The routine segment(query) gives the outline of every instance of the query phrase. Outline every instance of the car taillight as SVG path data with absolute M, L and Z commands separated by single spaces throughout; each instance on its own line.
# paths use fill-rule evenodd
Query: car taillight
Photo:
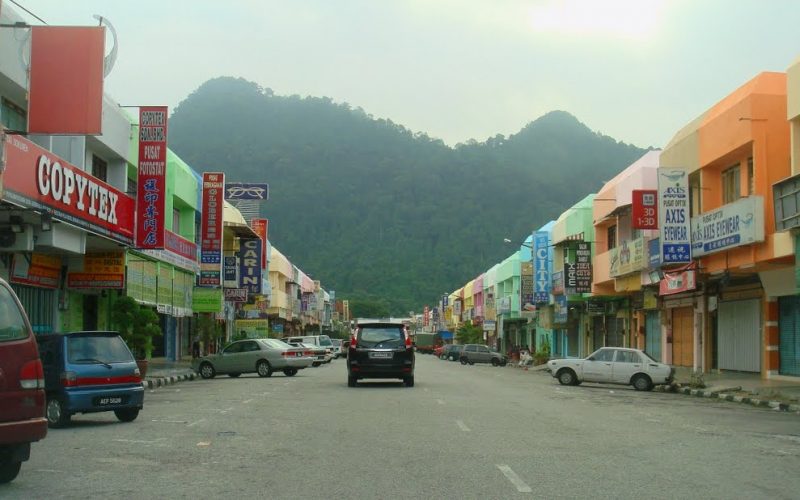
M 70 371 L 65 371 L 67 372 L 62 372 L 60 378 L 62 385 L 66 387 L 70 387 L 77 386 L 77 376 L 76 372 Z
M 37 359 L 35 360 L 29 361 L 23 365 L 20 371 L 20 386 L 24 389 L 44 389 L 44 375 L 41 360 Z
M 295 355 L 296 351 L 283 351 L 281 354 L 281 356 L 286 357 L 295 357 Z
M 409 349 L 413 347 L 411 336 L 406 334 L 405 339 L 405 346 L 408 350 Z
M 354 335 L 352 336 L 351 337 L 349 347 L 351 349 L 355 349 L 357 344 L 356 336 Z
M 134 376 L 138 378 L 137 382 L 141 382 L 141 373 L 139 368 L 138 367 L 134 369 Z
M 305 356 L 312 356 L 315 354 L 311 351 L 307 350 L 303 352 L 304 357 Z

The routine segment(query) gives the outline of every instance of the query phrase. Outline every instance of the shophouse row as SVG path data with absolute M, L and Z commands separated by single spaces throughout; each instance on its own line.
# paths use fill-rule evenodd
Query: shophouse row
M 10 282 L 23 303 L 36 333 L 113 329 L 110 313 L 117 298 L 126 294 L 158 312 L 163 336 L 155 340 L 155 355 L 176 359 L 189 355 L 198 315 L 205 314 L 215 318 L 224 333 L 221 342 L 236 335 L 260 335 L 325 327 L 331 320 L 331 295 L 266 240 L 265 247 L 259 294 L 242 295 L 237 275 L 241 241 L 260 237 L 233 204 L 224 201 L 223 215 L 222 255 L 226 262 L 222 286 L 198 287 L 200 227 L 204 216 L 202 202 L 203 176 L 169 149 L 166 158 L 165 228 L 163 249 L 137 250 L 134 239 L 139 156 L 137 119 L 105 94 L 102 101 L 102 133 L 97 135 L 28 135 L 28 69 L 25 63 L 30 50 L 30 29 L 10 6 L 3 5 L 1 23 L 8 28 L 0 29 L 0 142 L 2 149 L 0 175 L 0 277 Z
M 483 326 L 486 343 L 504 350 L 517 346 L 550 350 L 552 356 L 582 357 L 603 346 L 640 347 L 657 360 L 698 371 L 729 370 L 758 373 L 767 378 L 800 377 L 800 308 L 798 260 L 798 230 L 800 223 L 800 58 L 784 72 L 759 73 L 676 132 L 664 149 L 649 151 L 603 186 L 530 235 L 515 252 L 452 293 L 446 293 L 430 312 L 428 329 L 454 330 L 467 321 Z M 661 214 L 661 223 L 650 229 L 641 229 L 641 213 L 634 213 L 636 193 L 658 192 L 660 175 L 663 182 L 685 178 L 688 212 L 686 244 L 691 246 L 692 258 L 684 263 L 673 247 L 665 254 L 662 238 L 675 238 L 674 231 L 661 234 L 671 214 Z

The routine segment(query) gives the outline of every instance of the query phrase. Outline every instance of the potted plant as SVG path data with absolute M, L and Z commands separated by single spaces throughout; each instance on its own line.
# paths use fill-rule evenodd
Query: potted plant
M 132 352 L 136 360 L 143 379 L 146 375 L 147 369 L 147 360 L 151 357 L 153 348 L 152 341 L 153 337 L 162 335 L 157 314 L 151 309 L 141 305 L 130 296 L 123 296 L 113 303 L 112 322 L 116 327 Z

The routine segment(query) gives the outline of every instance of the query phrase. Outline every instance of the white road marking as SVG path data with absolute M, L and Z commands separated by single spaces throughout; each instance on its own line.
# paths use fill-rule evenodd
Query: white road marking
M 154 422 L 165 423 L 169 423 L 186 424 L 187 422 L 188 421 L 178 420 L 165 420 L 153 419 L 150 421 Z
M 531 493 L 532 491 L 531 487 L 526 484 L 508 465 L 500 464 L 495 464 L 498 468 L 517 489 L 520 493 Z
M 461 420 L 456 420 L 456 423 L 461 430 L 465 432 L 470 432 L 470 431 L 469 427 L 465 425 L 465 423 Z
M 247 399 L 249 400 L 245 400 L 241 403 L 245 404 L 248 404 L 254 400 L 250 399 Z
M 200 423 L 205 421 L 205 419 L 200 419 L 200 420 L 187 424 L 187 427 L 191 427 L 196 425 Z
M 429 389 L 427 388 L 422 389 L 425 391 L 423 392 L 429 392 Z
M 207 447 L 211 445 L 211 443 L 209 442 L 198 442 L 197 445 L 199 447 Z
M 158 438 L 154 440 L 142 440 L 120 439 L 115 439 L 112 441 L 119 442 L 131 443 L 142 444 L 155 444 L 160 442 L 166 440 L 166 438 Z
M 446 403 L 441 399 L 438 399 L 436 400 L 438 404 L 443 405 Z

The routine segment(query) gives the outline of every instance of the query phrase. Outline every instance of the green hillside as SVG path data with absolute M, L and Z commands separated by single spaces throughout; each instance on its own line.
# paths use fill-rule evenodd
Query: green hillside
M 219 78 L 207 81 L 177 107 L 170 121 L 170 147 L 198 171 L 223 170 L 229 181 L 258 181 L 270 183 L 270 198 L 262 215 L 270 219 L 270 240 L 299 267 L 337 292 L 337 298 L 379 302 L 381 308 L 400 315 L 432 303 L 442 291 L 451 291 L 510 254 L 515 248 L 503 244 L 503 238 L 521 242 L 530 232 L 556 216 L 642 155 L 645 151 L 590 130 L 569 113 L 557 111 L 544 115 L 510 137 L 496 136 L 483 142 L 471 141 L 453 148 L 423 133 L 415 133 L 389 120 L 374 118 L 361 109 L 322 98 L 274 95 L 272 91 L 241 79 Z

